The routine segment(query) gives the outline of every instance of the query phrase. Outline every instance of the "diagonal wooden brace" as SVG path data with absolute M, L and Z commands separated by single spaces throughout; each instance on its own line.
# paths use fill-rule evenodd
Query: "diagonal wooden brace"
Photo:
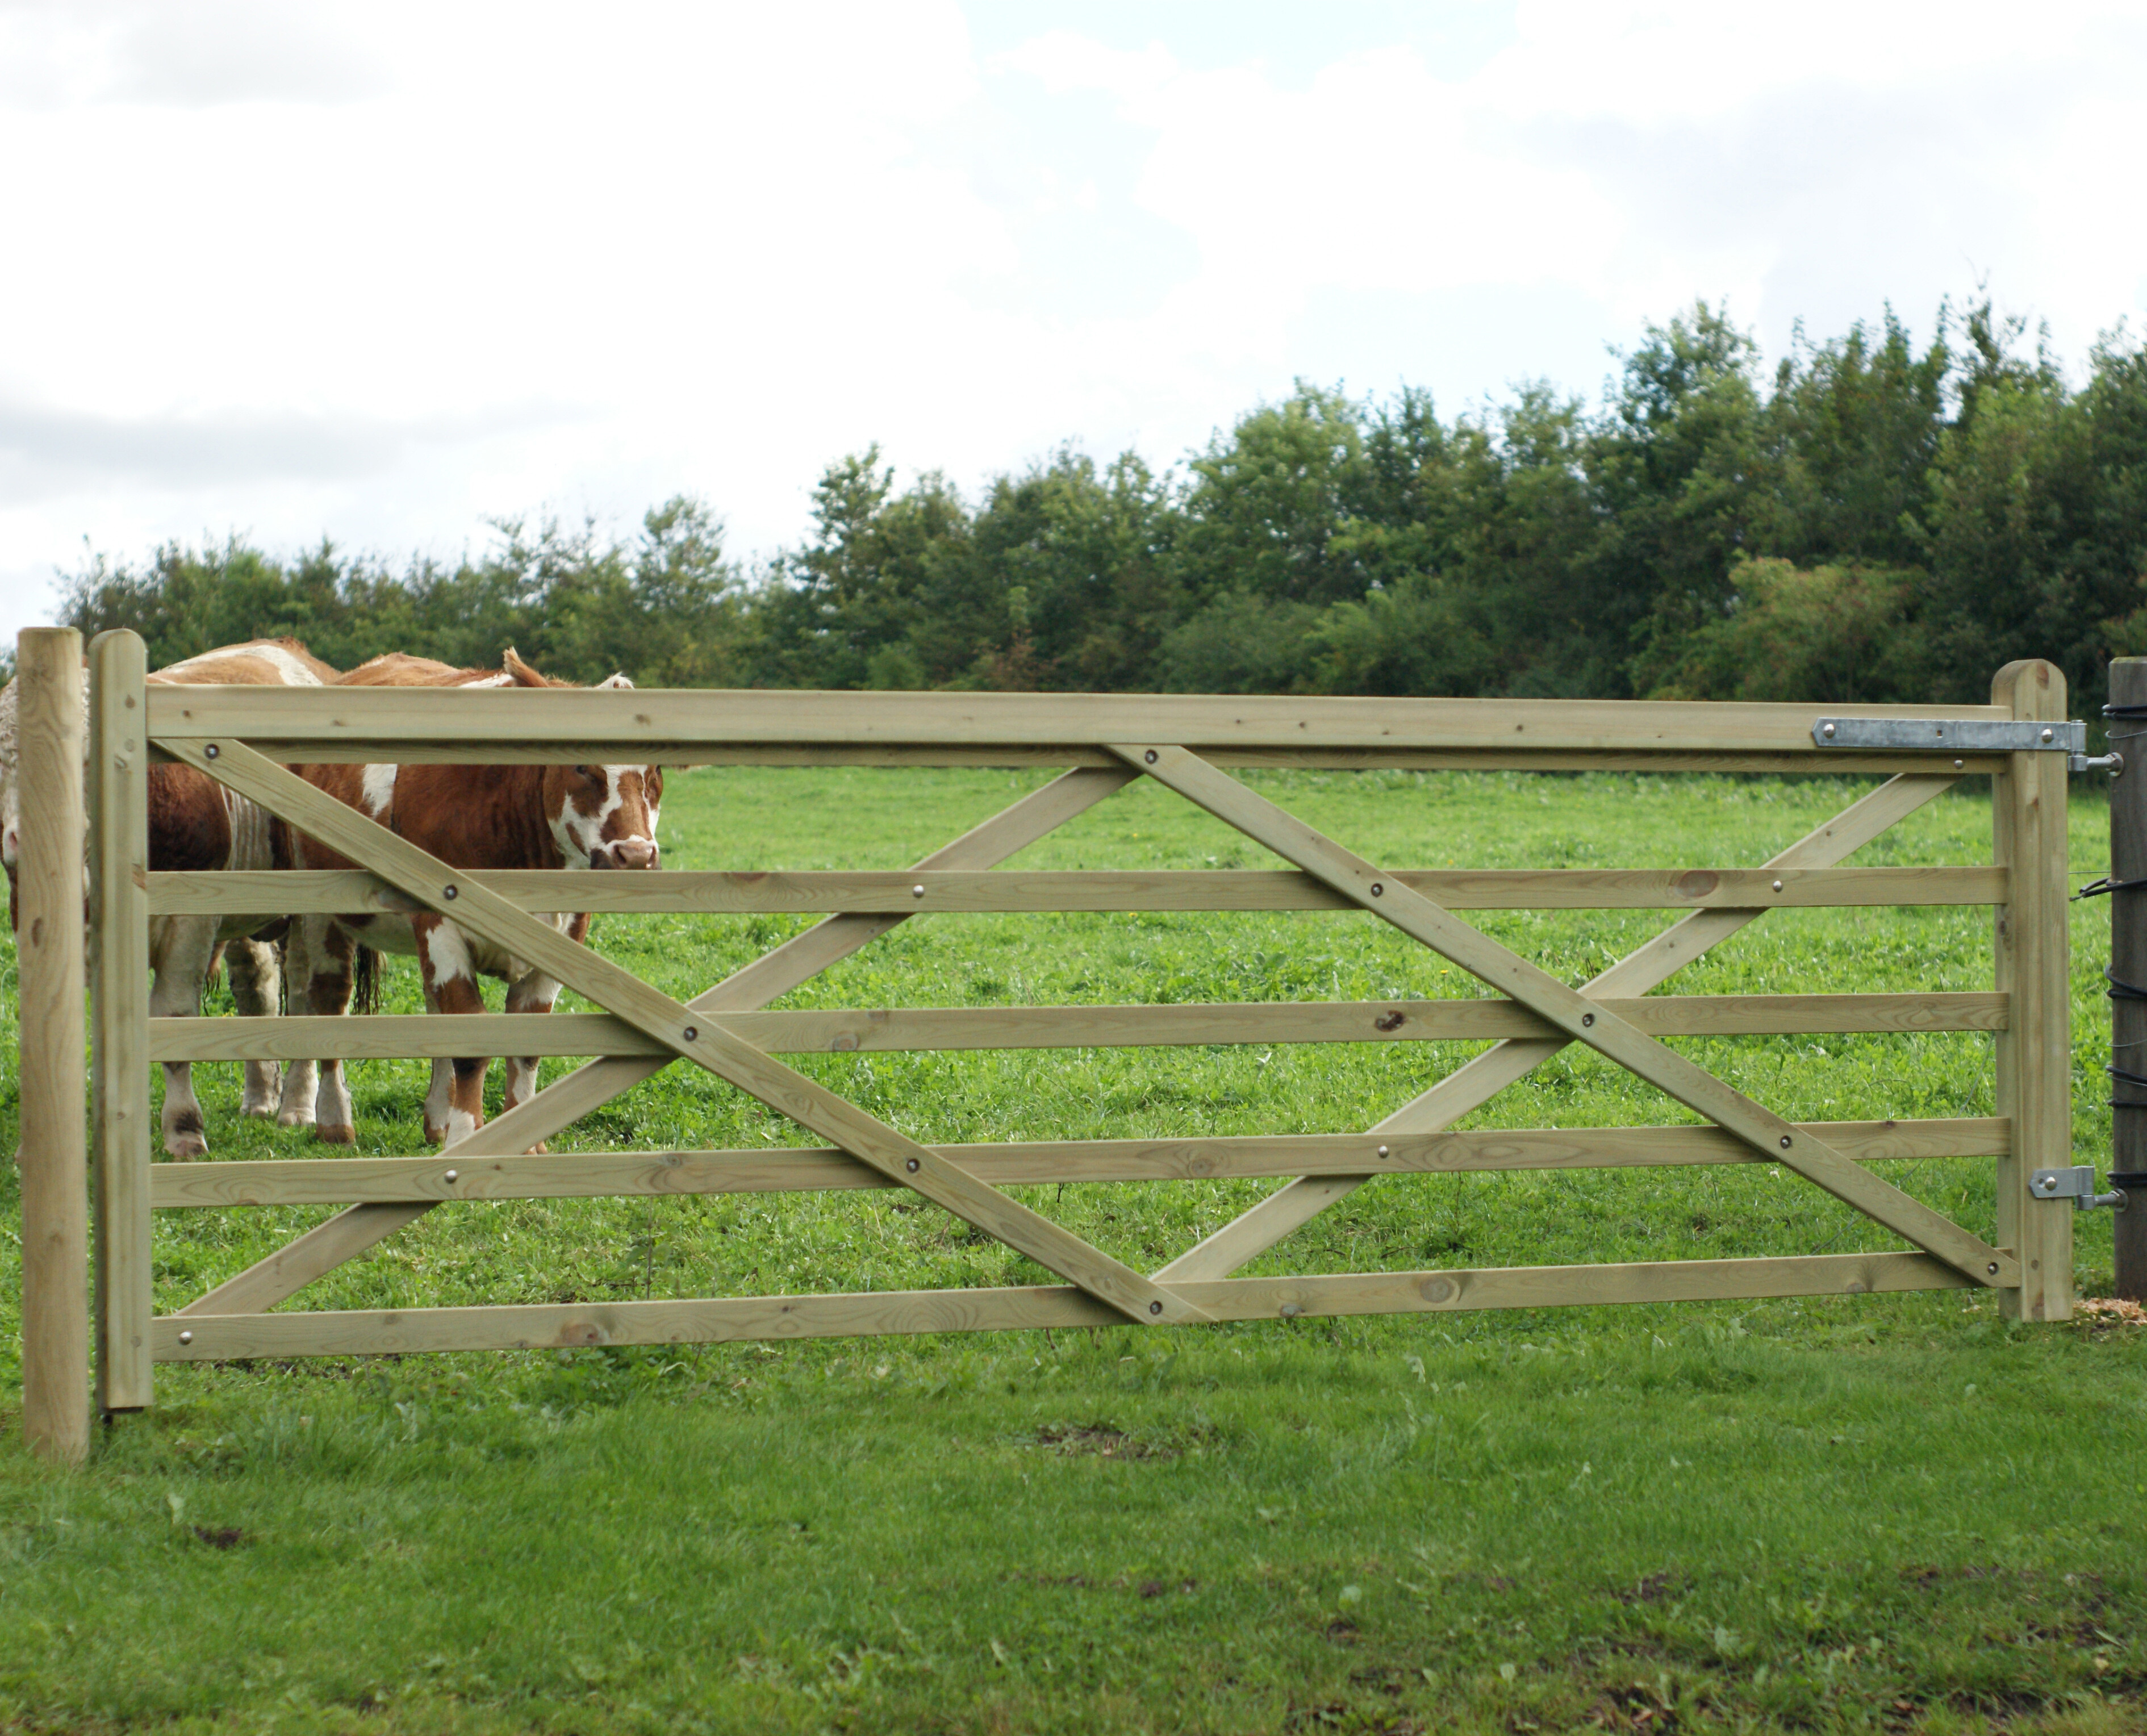
M 1370 1178 L 1369 1175 L 1307 1175 L 1287 1183 L 1156 1272 L 1159 1283 L 1220 1280 L 1287 1238 Z M 1564 1039 L 1512 1038 L 1480 1053 L 1367 1130 L 1370 1135 L 1434 1133 L 1474 1111 L 1564 1048 Z M 1944 775 L 1903 774 L 1889 780 L 1771 858 L 1765 865 L 1773 868 L 1830 867 L 1840 862 L 1959 781 Z M 1689 913 L 1584 985 L 1582 993 L 1593 996 L 1641 996 L 1658 986 L 1709 949 L 1767 913 L 1759 908 L 1716 908 Z
M 698 1064 L 1075 1284 L 1139 1323 L 1177 1323 L 1209 1318 L 1202 1311 L 807 1077 L 739 1039 L 706 1013 L 697 1013 L 527 913 L 241 743 L 164 738 L 165 749 L 378 874 L 470 932 L 536 967 Z
M 2019 1283 L 2018 1262 L 1727 1085 L 1707 1071 L 1346 849 L 1182 746 L 1110 743 L 1111 751 L 1401 930 L 1781 1164 L 1795 1170 L 1856 1209 L 1983 1284 Z
M 176 1312 L 189 1314 L 260 1312 L 269 1308 L 433 1208 L 429 1202 L 358 1204 L 336 1214 Z M 923 859 L 917 866 L 980 869 L 993 867 L 1134 781 L 1136 773 L 1116 763 L 1068 771 Z M 828 917 L 708 989 L 689 1003 L 696 1011 L 753 1010 L 780 997 L 908 920 L 906 914 L 843 913 Z M 588 1062 L 473 1133 L 458 1148 L 468 1156 L 510 1157 L 523 1153 L 664 1068 L 668 1061 L 608 1057 Z

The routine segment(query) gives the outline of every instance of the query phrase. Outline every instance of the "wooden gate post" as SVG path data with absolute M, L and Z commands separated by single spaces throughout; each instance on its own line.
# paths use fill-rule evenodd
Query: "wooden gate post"
M 1994 861 L 2010 870 L 2009 902 L 1998 908 L 1995 928 L 1996 988 L 2011 996 L 2008 1028 L 1995 1037 L 1996 1109 L 2012 1122 L 2009 1151 L 1997 1162 L 1995 1243 L 2014 1251 L 2020 1263 L 2021 1288 L 1999 1292 L 2005 1315 L 2032 1320 L 2064 1320 L 2072 1312 L 2073 1206 L 2069 1199 L 2036 1199 L 2028 1191 L 2033 1170 L 2072 1164 L 2067 905 L 2067 755 L 2059 751 L 2012 753 L 2004 772 L 1993 778 Z M 2065 721 L 2068 700 L 2064 674 L 2048 662 L 2036 659 L 2009 663 L 1993 679 L 1992 700 L 2022 719 Z
M 2147 1090 L 2122 1080 L 2114 1082 L 2109 1184 L 2125 1196 L 2126 1206 L 2114 1214 L 2114 1294 L 2122 1298 L 2147 1303 L 2147 1108 L 2129 1108 L 2129 1104 L 2147 1105 Z M 2147 755 L 2134 746 L 2147 735 L 2147 725 L 2136 718 L 2111 725 L 2111 747 L 2124 756 L 2127 768 L 2113 778 L 2110 785 L 2110 881 L 2116 885 L 2147 881 Z M 2110 897 L 2111 973 L 2118 983 L 2147 986 L 2147 893 L 2116 892 Z M 2147 1073 L 2147 1001 L 2120 993 L 2111 998 L 2112 1064 L 2131 1073 Z M 2110 708 L 2147 708 L 2147 657 L 2114 659 L 2108 668 Z
M 149 1065 L 146 1048 L 148 958 L 146 648 L 138 633 L 123 630 L 100 633 L 91 645 L 90 765 L 93 1098 L 97 1398 L 105 1413 L 144 1408 L 153 1398 L 149 1321 L 152 1314 Z
M 83 775 L 84 728 L 80 635 L 72 628 L 33 628 L 18 638 L 20 840 L 18 943 L 23 1273 L 23 1430 L 32 1450 L 62 1463 L 79 1464 L 88 1455 L 90 1425 L 84 1044 Z

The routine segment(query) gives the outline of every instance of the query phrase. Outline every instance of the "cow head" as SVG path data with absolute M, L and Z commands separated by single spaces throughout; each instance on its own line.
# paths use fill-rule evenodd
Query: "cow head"
M 556 847 L 567 866 L 604 869 L 650 868 L 658 863 L 657 831 L 663 784 L 661 768 L 654 765 L 587 764 L 546 767 L 543 775 L 546 818 Z M 503 670 L 513 686 L 558 687 L 570 684 L 549 679 L 529 667 L 510 648 L 503 658 Z M 632 689 L 632 680 L 619 673 L 597 685 L 603 690 Z

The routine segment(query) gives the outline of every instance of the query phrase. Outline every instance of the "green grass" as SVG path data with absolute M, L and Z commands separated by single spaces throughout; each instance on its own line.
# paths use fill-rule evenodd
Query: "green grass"
M 2005 1325 L 1987 1295 L 1905 1297 L 920 1339 L 160 1369 L 158 1408 L 114 1427 L 88 1472 L 63 1475 L 0 1449 L 0 1721 L 33 1728 L 726 1729 L 2138 1728 L 2147 1718 L 2138 1540 L 2147 1523 L 2140 1333 Z M 941 1212 L 883 1193 L 470 1204 L 437 1212 L 299 1298 L 303 1306 L 369 1307 L 1034 1282 L 1038 1269 Z M 921 918 L 786 1002 L 824 1006 L 1356 998 L 1477 993 L 1439 960 L 1364 918 L 1295 914 Z M 809 1057 L 805 1068 L 913 1135 L 933 1141 L 1339 1130 L 1365 1127 L 1471 1051 L 1465 1044 Z M 1810 1253 L 1899 1245 L 1814 1188 L 1763 1167 L 1381 1179 L 1251 1268 L 1308 1271 Z M 1274 773 L 1261 788 L 1369 857 L 1398 866 L 1681 866 L 1755 863 L 1855 797 L 1854 781 Z M 899 867 L 1039 783 L 1029 774 L 702 771 L 669 787 L 666 859 L 688 867 Z M 1670 983 L 1684 993 L 1988 987 L 1987 911 L 1776 912 Z M 1677 1046 L 1784 1113 L 1804 1119 L 1989 1113 L 1989 1040 L 1947 1035 L 1684 1041 Z M 1018 858 L 1033 867 L 1273 866 L 1263 852 L 1154 788 L 1134 787 Z M 1024 1188 L 1023 1197 L 1126 1259 L 1153 1268 L 1263 1194 L 1269 1182 Z M 554 1148 L 813 1143 L 718 1083 L 674 1069 L 553 1143 Z M 600 948 L 676 993 L 697 990 L 804 925 L 782 918 L 603 919 Z M 1569 1053 L 1480 1112 L 1479 1126 L 1689 1121 L 1690 1116 L 1589 1054 Z M 173 1308 L 324 1215 L 284 1210 L 159 1215 L 158 1303 Z M 2106 906 L 2074 906 L 2077 1153 L 2106 1163 Z M 1570 981 L 1593 973 L 1666 922 L 1656 913 L 1482 913 L 1483 928 Z M 1899 863 L 1987 860 L 1989 802 L 1960 793 L 1929 806 L 1855 859 Z M 422 1150 L 415 1063 L 354 1068 L 361 1152 Z M 1983 1234 L 1992 1228 L 1988 1160 L 1880 1166 L 1891 1178 Z M 308 1153 L 303 1136 L 238 1119 L 236 1068 L 199 1069 L 215 1157 Z M 19 1210 L 11 1169 L 0 1183 L 0 1402 L 14 1431 Z M 2078 878 L 2105 861 L 2106 809 L 2083 795 L 2072 816 Z M 2081 1218 L 2081 1286 L 2108 1288 L 2108 1218 Z M 391 1009 L 418 1005 L 408 964 L 395 963 Z

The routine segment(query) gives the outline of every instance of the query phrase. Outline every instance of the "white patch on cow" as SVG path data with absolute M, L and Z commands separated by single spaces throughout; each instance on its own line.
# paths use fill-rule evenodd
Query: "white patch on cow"
M 623 673 L 616 673 L 597 685 L 596 690 L 633 690 L 634 683 Z
M 462 933 L 452 923 L 443 922 L 433 927 L 425 940 L 424 963 L 431 984 L 436 985 L 459 978 L 474 982 L 477 973 L 470 948 Z
M 606 777 L 604 798 L 595 815 L 584 814 L 570 799 L 561 813 L 550 817 L 549 824 L 558 849 L 569 868 L 587 868 L 594 854 L 602 848 L 605 825 L 623 803 L 623 778 L 626 773 L 642 771 L 645 768 L 629 765 L 605 765 L 601 768 Z
M 395 763 L 368 764 L 363 766 L 362 778 L 362 797 L 368 813 L 376 819 L 383 818 L 392 806 L 398 768 Z
M 223 648 L 167 667 L 156 673 L 165 680 L 185 684 L 189 672 L 205 662 L 242 656 L 263 663 L 278 671 L 284 686 L 322 686 L 320 678 L 284 647 L 270 643 Z
M 512 676 L 503 672 L 463 684 L 470 688 L 501 688 L 508 687 L 515 684 Z
M 450 1108 L 447 1119 L 447 1135 L 443 1148 L 451 1148 L 459 1142 L 468 1138 L 477 1128 L 476 1118 L 468 1112 L 459 1108 Z

